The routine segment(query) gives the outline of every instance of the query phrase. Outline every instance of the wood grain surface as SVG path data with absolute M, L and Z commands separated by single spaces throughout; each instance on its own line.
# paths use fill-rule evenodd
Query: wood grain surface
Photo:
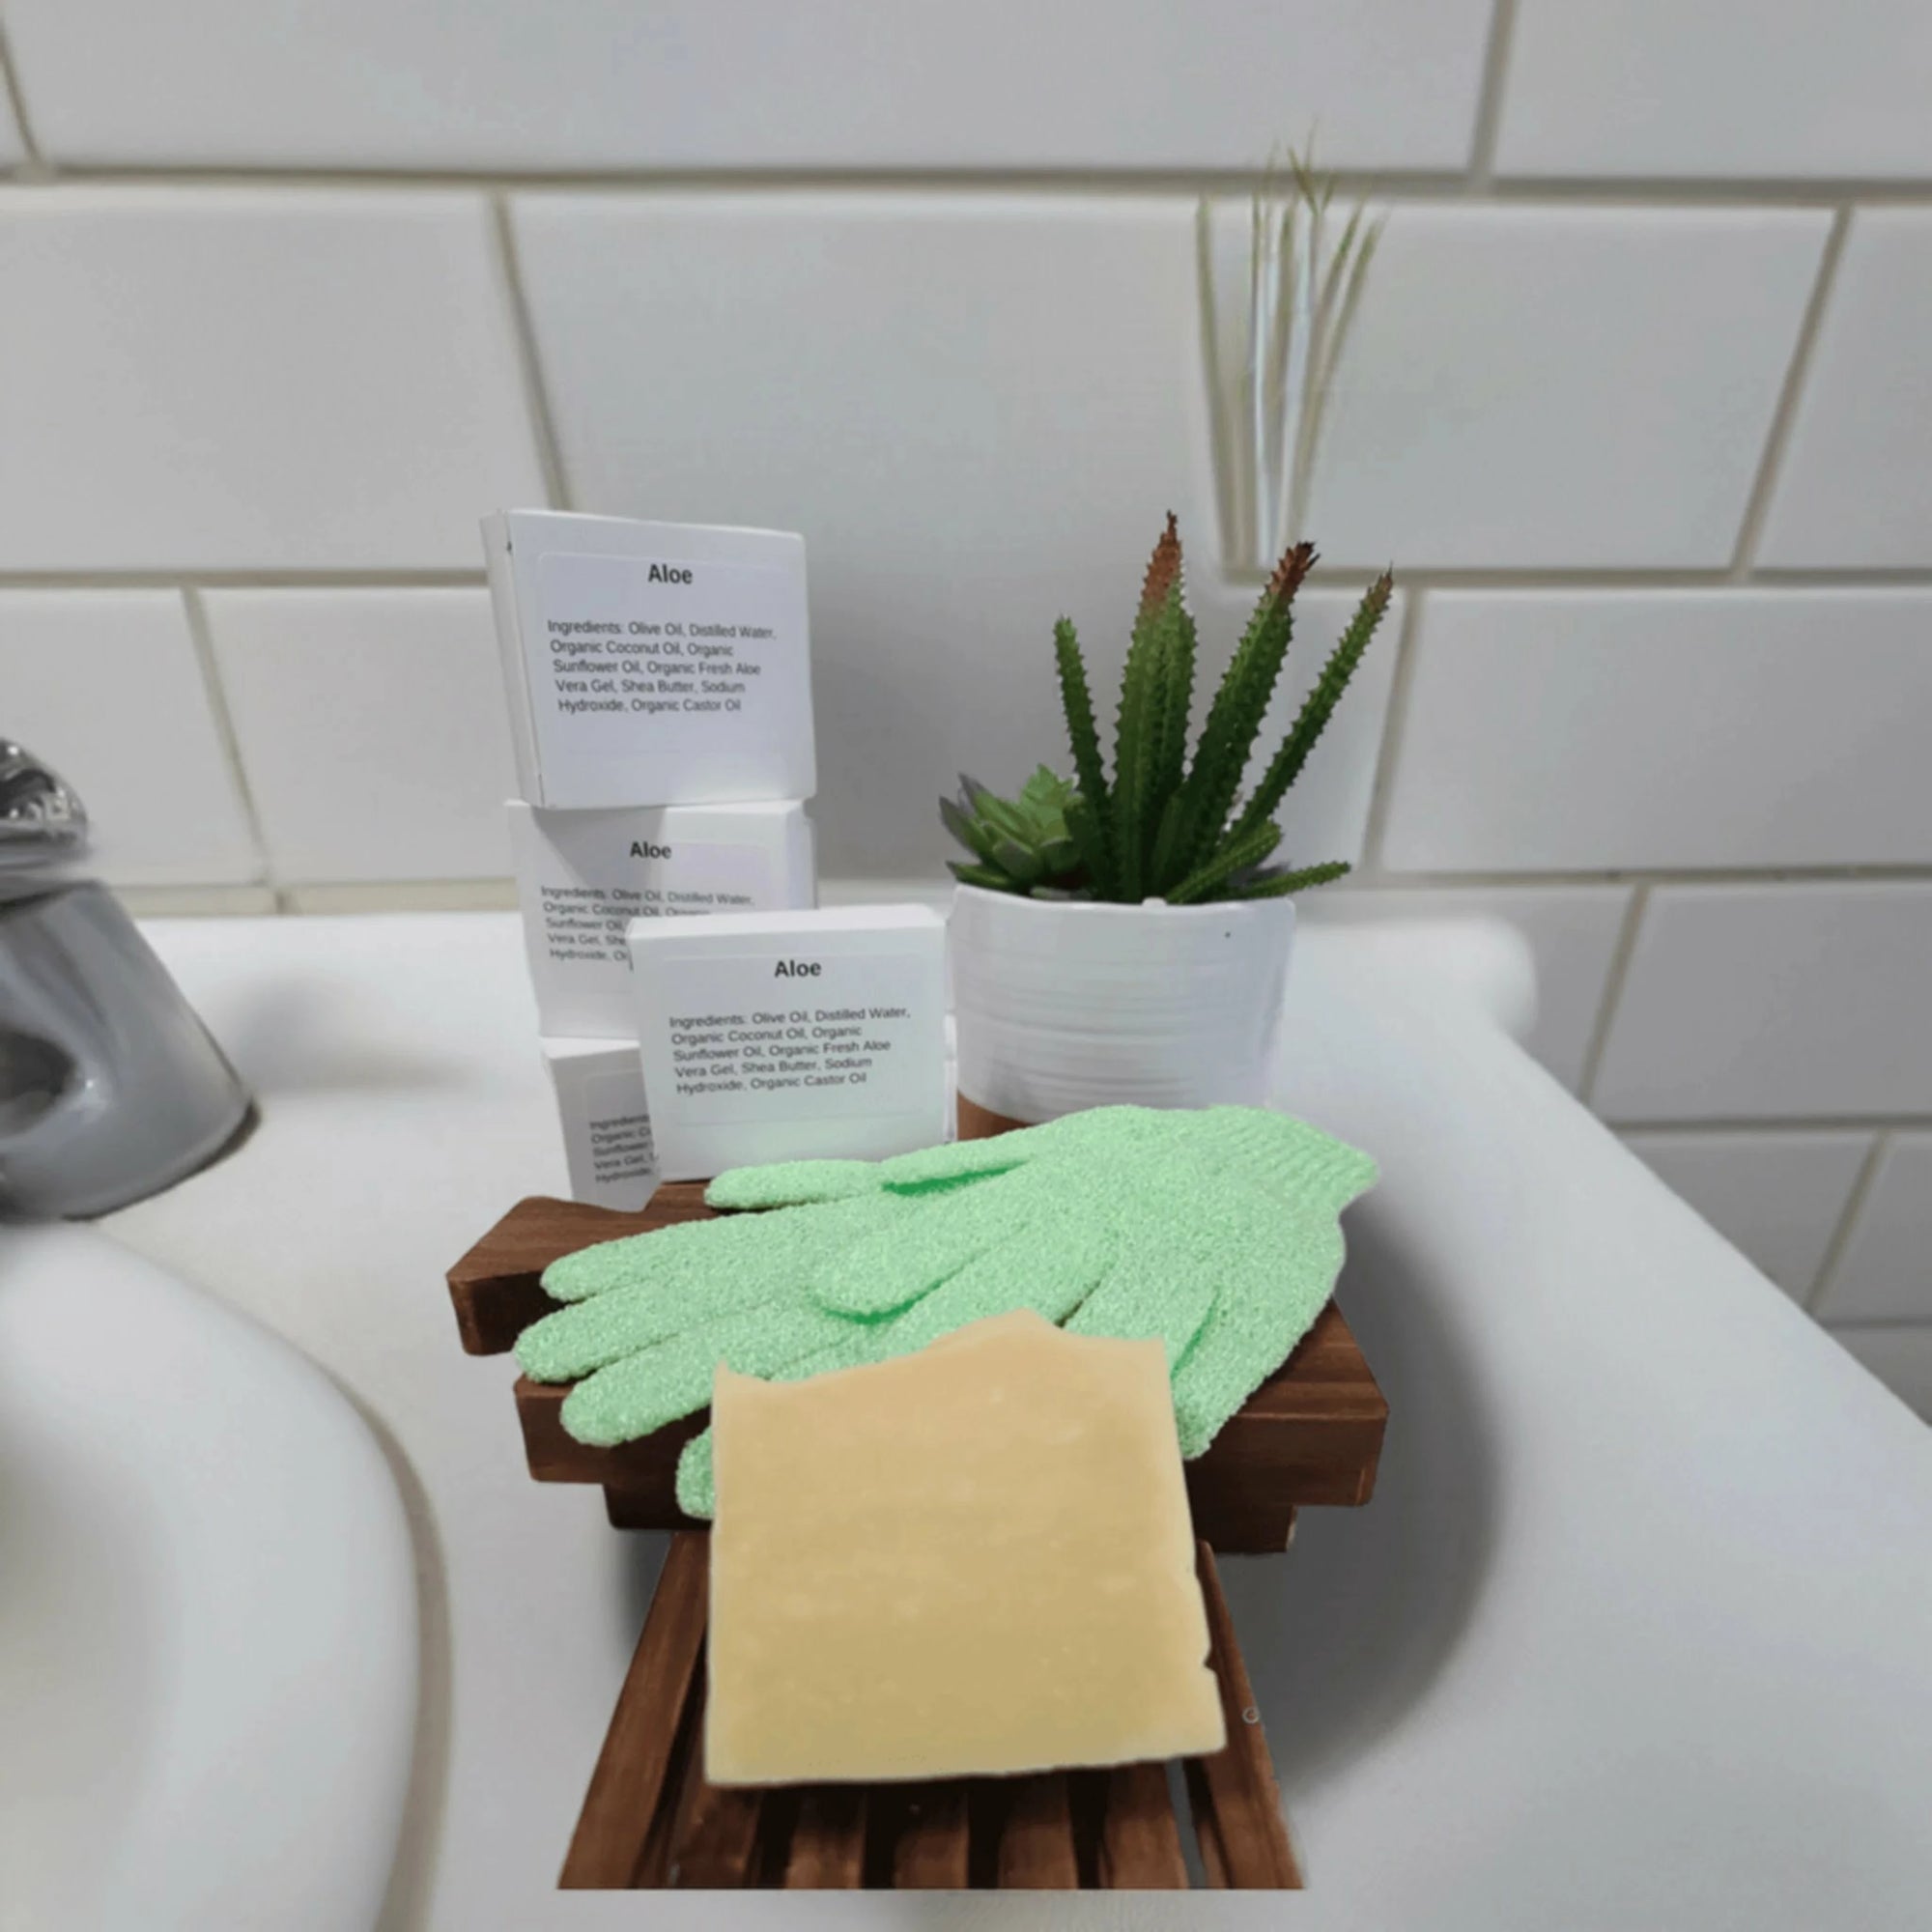
M 1209 1885 L 1218 1889 L 1300 1889 L 1302 1880 L 1287 1831 L 1270 1755 L 1211 1550 L 1204 1541 L 1198 1546 L 1197 1563 L 1210 1636 L 1209 1661 L 1219 1683 L 1227 1731 L 1227 1745 L 1212 1756 L 1186 1760 L 1185 1771 L 1198 1845 Z
M 828 1784 L 763 1789 L 715 1786 L 705 1780 L 702 1750 L 708 1537 L 689 1532 L 674 1537 L 585 1798 L 559 1885 L 570 1889 L 992 1889 L 1022 1890 L 1188 1889 L 1188 1868 L 1165 1763 L 882 1785 Z M 1300 1884 L 1252 1692 L 1208 1548 L 1199 1545 L 1197 1563 L 1230 1741 L 1220 1753 L 1180 1765 L 1189 1795 L 1189 1826 L 1207 1883 L 1216 1889 L 1295 1888 Z
M 1157 1762 L 1122 1766 L 1100 1774 L 1097 1813 L 1094 1820 L 1097 1886 L 1110 1889 L 1188 1889 L 1189 1880 L 1165 1766 Z
M 1341 1311 L 1331 1302 L 1285 1364 L 1229 1422 L 1206 1454 L 1185 1466 L 1196 1532 L 1224 1551 L 1262 1552 L 1286 1548 L 1297 1505 L 1359 1505 L 1372 1494 L 1388 1407 Z M 518 1204 L 448 1271 L 448 1284 L 464 1347 L 476 1354 L 508 1350 L 525 1324 L 555 1306 L 542 1292 L 538 1277 L 549 1263 L 590 1243 L 709 1216 L 696 1182 L 662 1186 L 645 1210 L 630 1214 L 538 1196 Z M 539 1481 L 595 1483 L 605 1488 L 611 1521 L 626 1528 L 685 1529 L 697 1526 L 676 1507 L 674 1483 L 677 1455 L 707 1419 L 702 1412 L 634 1442 L 601 1450 L 578 1443 L 563 1431 L 560 1411 L 568 1387 L 525 1380 L 516 1382 L 515 1399 L 530 1472 Z
M 673 1537 L 559 1878 L 560 1889 L 609 1889 L 662 1885 L 669 1861 L 666 1796 L 676 1791 L 677 1754 L 695 1746 L 695 1693 L 701 1685 L 700 1660 L 708 1605 L 708 1538 L 688 1533 Z
M 876 1786 L 830 1785 L 759 1790 L 710 1785 L 703 1776 L 704 1634 L 708 1611 L 708 1535 L 675 1508 L 677 1454 L 708 1417 L 694 1415 L 638 1442 L 599 1451 L 577 1443 L 560 1427 L 564 1388 L 518 1380 L 515 1394 L 530 1472 L 537 1480 L 602 1484 L 613 1525 L 675 1531 L 558 1882 L 571 1889 L 1187 1889 L 1190 1875 L 1165 1764 L 1142 1764 L 1036 1776 Z M 1252 1692 L 1211 1551 L 1281 1551 L 1291 1540 L 1298 1504 L 1363 1504 L 1372 1494 L 1388 1408 L 1341 1312 L 1331 1303 L 1286 1363 L 1230 1421 L 1206 1456 L 1186 1465 L 1211 1653 L 1229 1731 L 1223 1751 L 1181 1764 L 1191 1835 L 1208 1887 L 1296 1889 L 1302 1884 Z M 526 1325 L 554 1308 L 538 1280 L 551 1262 L 595 1242 L 709 1216 L 699 1182 L 664 1185 L 642 1212 L 625 1213 L 540 1196 L 519 1203 L 449 1270 L 448 1284 L 462 1346 L 474 1355 L 505 1352 Z M 1022 1124 L 960 1099 L 961 1137 L 976 1138 Z

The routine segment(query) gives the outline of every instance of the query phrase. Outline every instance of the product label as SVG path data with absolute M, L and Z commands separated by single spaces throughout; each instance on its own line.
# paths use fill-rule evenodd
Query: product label
M 680 1112 L 694 1124 L 814 1115 L 886 1115 L 919 1111 L 930 1102 L 941 1053 L 938 1017 L 916 1008 L 913 991 L 922 975 L 911 957 L 814 957 L 807 939 L 739 956 L 680 959 L 664 965 L 661 976 L 671 1075 Z
M 609 965 L 631 971 L 626 928 L 633 919 L 767 909 L 777 904 L 781 895 L 778 855 L 764 849 L 681 839 L 673 846 L 638 850 L 642 842 L 602 828 L 582 836 L 599 838 L 616 848 L 595 854 L 569 852 L 542 867 L 536 881 L 538 912 L 546 953 L 553 963 Z M 623 883 L 586 884 L 572 868 L 572 863 L 604 878 L 620 877 Z
M 638 1073 L 630 1072 L 590 1075 L 583 1083 L 585 1149 L 593 1186 L 601 1188 L 651 1178 L 654 1167 L 654 1152 L 649 1117 L 643 1110 Z
M 810 701 L 809 658 L 801 578 L 787 569 L 725 562 L 552 553 L 540 557 L 537 572 L 539 636 L 526 639 L 531 712 L 538 738 L 556 755 L 637 759 L 660 752 L 686 759 L 711 747 L 781 739 Z

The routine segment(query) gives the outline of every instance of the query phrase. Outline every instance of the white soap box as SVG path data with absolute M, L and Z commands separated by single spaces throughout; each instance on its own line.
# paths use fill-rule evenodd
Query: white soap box
M 506 806 L 529 969 L 543 1034 L 636 1040 L 637 1020 L 627 931 L 632 920 L 812 907 L 816 896 L 811 826 L 800 802 L 552 811 L 513 800 Z
M 727 915 L 690 921 L 639 920 L 630 928 L 639 1042 L 659 1169 L 664 1179 L 707 1179 L 734 1165 L 815 1157 L 879 1158 L 942 1142 L 948 1125 L 943 920 L 927 906 L 885 905 L 788 913 Z
M 709 804 L 812 796 L 816 781 L 804 542 L 791 532 L 645 522 L 513 509 L 483 520 L 483 542 L 509 705 L 520 795 L 548 808 Z
M 556 1094 L 572 1199 L 630 1212 L 643 1208 L 657 1185 L 658 1179 L 639 1052 L 635 1043 L 543 1037 L 539 1044 Z

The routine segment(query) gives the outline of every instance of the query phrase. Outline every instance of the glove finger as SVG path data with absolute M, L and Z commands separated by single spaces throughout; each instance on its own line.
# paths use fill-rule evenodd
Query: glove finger
M 973 1259 L 899 1316 L 875 1329 L 875 1358 L 913 1352 L 940 1337 L 980 1320 L 1026 1308 L 1058 1324 L 1066 1321 L 1105 1275 L 1113 1259 L 1112 1241 L 1105 1233 L 1069 1216 L 1057 1222 L 1024 1228 Z
M 554 1264 L 542 1277 L 546 1292 L 582 1291 L 558 1296 L 575 1304 L 531 1324 L 519 1337 L 515 1350 L 524 1373 L 540 1381 L 571 1380 L 634 1350 L 731 1313 L 800 1293 L 810 1271 L 866 1231 L 889 1225 L 910 1211 L 908 1205 L 875 1193 L 861 1200 L 765 1215 L 689 1223 L 599 1245 Z M 573 1262 L 582 1266 L 559 1281 L 557 1273 Z
M 1183 1459 L 1203 1455 L 1224 1424 L 1290 1355 L 1327 1303 L 1344 1258 L 1345 1240 L 1339 1221 L 1324 1213 L 1301 1217 L 1278 1231 L 1275 1245 L 1251 1248 L 1246 1264 L 1227 1274 L 1207 1321 L 1172 1374 L 1177 1425 Z
M 816 1159 L 748 1166 L 726 1170 L 708 1184 L 705 1194 L 706 1205 L 722 1210 L 757 1209 L 832 1202 L 876 1191 L 880 1184 L 880 1163 L 852 1159 Z
M 811 1270 L 867 1231 L 889 1226 L 911 1212 L 909 1204 L 876 1194 L 845 1203 L 685 1224 L 602 1245 L 566 1261 L 595 1261 L 604 1289 L 528 1326 L 518 1339 L 515 1351 L 525 1373 L 540 1382 L 575 1379 L 632 1352 L 735 1313 L 785 1299 L 803 1300 L 803 1285 Z M 558 1263 L 543 1279 L 548 1289 Z
M 1122 1107 L 1088 1111 L 1045 1123 L 978 1140 L 945 1144 L 874 1162 L 828 1159 L 766 1164 L 729 1170 L 708 1184 L 705 1201 L 718 1208 L 756 1208 L 838 1200 L 881 1186 L 897 1191 L 917 1191 L 1009 1171 L 1046 1154 L 1075 1152 L 1090 1140 L 1117 1141 L 1127 1132 L 1171 1132 L 1174 1123 L 1191 1117 L 1141 1108 Z
M 1195 1221 L 1167 1226 L 1157 1234 L 1139 1231 L 1122 1236 L 1112 1266 L 1065 1325 L 1071 1333 L 1132 1339 L 1152 1337 L 1161 1340 L 1171 1370 L 1207 1320 L 1214 1301 L 1220 1270 L 1220 1243 L 1209 1229 Z
M 888 1196 L 906 1210 L 901 1217 L 835 1253 L 811 1270 L 808 1291 L 818 1305 L 844 1315 L 869 1318 L 896 1313 L 958 1272 L 968 1263 L 1006 1240 L 1041 1205 L 1038 1188 L 1027 1186 L 1025 1171 L 939 1194 Z
M 904 1316 L 882 1323 L 842 1321 L 844 1334 L 783 1367 L 772 1378 L 791 1380 L 914 1352 L 935 1339 L 987 1317 L 1028 1307 L 1055 1323 L 1065 1320 L 1104 1272 L 1112 1250 L 1105 1236 L 1068 1221 L 1042 1232 L 1038 1239 L 1011 1243 L 982 1255 L 915 1304 Z M 675 1476 L 679 1508 L 696 1519 L 714 1514 L 712 1434 L 708 1428 L 684 1447 Z
M 715 1487 L 712 1430 L 708 1427 L 686 1443 L 680 1455 L 675 1477 L 675 1493 L 678 1506 L 688 1517 L 706 1520 L 715 1516 Z
M 781 1292 L 760 1276 L 741 1275 L 704 1278 L 700 1296 L 665 1292 L 660 1282 L 640 1281 L 531 1322 L 516 1340 L 516 1363 L 532 1381 L 571 1381 L 671 1337 L 779 1300 Z
M 540 1282 L 546 1293 L 557 1301 L 577 1302 L 646 1280 L 668 1281 L 674 1276 L 731 1266 L 764 1244 L 773 1244 L 770 1232 L 753 1221 L 710 1220 L 692 1221 L 592 1245 L 557 1259 L 545 1269 Z
M 777 1379 L 793 1364 L 851 1341 L 852 1324 L 802 1301 L 767 1306 L 725 1318 L 622 1358 L 578 1383 L 564 1400 L 561 1417 L 565 1431 L 580 1442 L 607 1447 L 644 1435 L 709 1404 L 715 1371 L 721 1362 L 743 1374 Z
M 950 1143 L 891 1157 L 877 1164 L 880 1183 L 896 1191 L 916 1190 L 1009 1171 L 1036 1156 L 1041 1128 L 1027 1128 L 975 1140 Z

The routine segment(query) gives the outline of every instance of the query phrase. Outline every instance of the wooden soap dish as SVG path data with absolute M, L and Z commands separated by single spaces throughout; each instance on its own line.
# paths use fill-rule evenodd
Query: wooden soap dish
M 1277 1552 L 1287 1548 L 1297 1505 L 1360 1505 L 1371 1497 L 1388 1407 L 1341 1312 L 1330 1302 L 1291 1357 L 1228 1423 L 1206 1455 L 1185 1465 L 1196 1534 L 1222 1552 Z M 447 1272 L 462 1346 L 472 1354 L 496 1354 L 509 1350 L 524 1327 L 557 1306 L 538 1285 L 542 1270 L 557 1258 L 596 1242 L 711 1216 L 698 1183 L 667 1183 L 641 1212 L 630 1213 L 544 1197 L 526 1198 L 508 1212 Z M 560 1411 L 569 1387 L 518 1379 L 515 1398 L 529 1471 L 537 1481 L 600 1484 L 612 1524 L 625 1529 L 702 1528 L 676 1506 L 675 1464 L 686 1441 L 707 1425 L 707 1410 L 615 1449 L 579 1444 L 563 1431 Z
M 677 1509 L 673 1485 L 679 1452 L 709 1418 L 703 1412 L 616 1449 L 587 1448 L 564 1434 L 559 1413 L 568 1388 L 518 1380 L 514 1393 L 529 1471 L 537 1481 L 600 1484 L 613 1525 L 675 1531 L 558 1883 L 567 1888 L 1185 1889 L 1192 1881 L 1164 1764 L 918 1785 L 821 1785 L 756 1790 L 709 1786 L 701 1773 L 708 1548 L 704 1528 Z M 1218 1754 L 1181 1763 L 1198 1866 L 1209 1888 L 1297 1888 L 1301 1882 L 1278 1802 L 1272 1765 L 1211 1552 L 1278 1552 L 1288 1548 L 1299 1505 L 1364 1504 L 1372 1492 L 1388 1408 L 1344 1318 L 1331 1302 L 1283 1366 L 1228 1423 L 1207 1455 L 1185 1465 L 1203 1591 L 1230 1742 Z M 463 1348 L 475 1355 L 507 1352 L 525 1326 L 555 1307 L 539 1284 L 550 1262 L 596 1242 L 710 1216 L 698 1183 L 668 1183 L 636 1214 L 537 1196 L 517 1204 L 447 1274 Z
M 1165 1764 L 1146 1763 L 1104 1770 L 924 1783 L 750 1788 L 715 1787 L 703 1779 L 701 1747 L 708 1555 L 705 1534 L 686 1531 L 674 1536 L 563 1867 L 560 1886 L 575 1889 L 1187 1889 L 1191 1881 Z M 1276 1794 L 1274 1775 L 1209 1549 L 1200 1544 L 1198 1561 L 1230 1743 L 1215 1755 L 1182 1762 L 1188 1809 L 1201 1873 L 1212 1889 L 1293 1889 L 1301 1883 Z

